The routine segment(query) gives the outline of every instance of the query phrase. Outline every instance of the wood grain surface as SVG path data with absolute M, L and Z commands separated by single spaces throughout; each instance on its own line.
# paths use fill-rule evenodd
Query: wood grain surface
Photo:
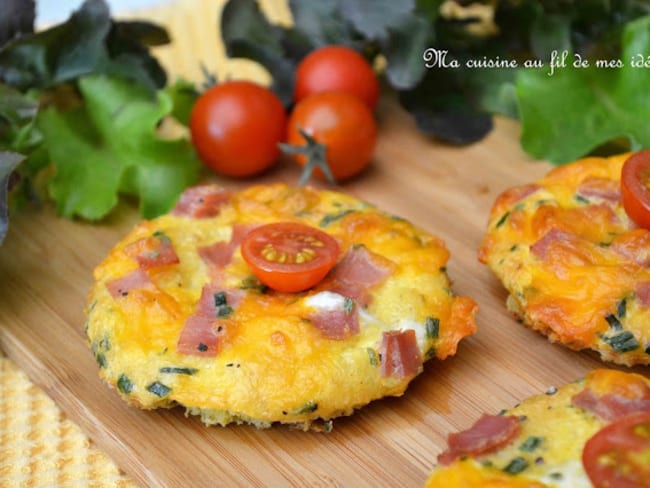
M 540 177 L 551 167 L 545 163 L 532 161 L 520 150 L 518 124 L 497 118 L 495 130 L 483 141 L 463 148 L 438 143 L 418 133 L 409 117 L 387 96 L 378 109 L 380 136 L 373 165 L 363 175 L 339 188 L 412 221 L 444 239 L 453 256 L 447 268 L 457 293 L 471 296 L 479 303 L 478 333 L 461 343 L 457 356 L 445 361 L 431 360 L 403 397 L 378 400 L 347 418 L 336 420 L 332 433 L 307 433 L 283 427 L 261 430 L 248 426 L 205 427 L 195 418 L 185 418 L 182 409 L 144 412 L 128 406 L 99 380 L 97 366 L 85 341 L 83 308 L 92 280 L 92 271 L 109 250 L 139 219 L 134 205 L 124 202 L 104 223 L 92 224 L 58 218 L 50 207 L 22 211 L 13 218 L 6 241 L 0 249 L 0 346 L 119 466 L 144 486 L 179 487 L 250 486 L 338 486 L 347 487 L 384 486 L 421 487 L 451 431 L 467 427 L 483 412 L 495 413 L 526 397 L 580 377 L 589 369 L 603 365 L 594 355 L 570 351 L 519 325 L 505 310 L 506 291 L 476 257 L 492 202 L 504 188 Z M 298 169 L 285 162 L 261 178 L 245 181 L 213 179 L 235 189 L 259 181 L 298 182 Z

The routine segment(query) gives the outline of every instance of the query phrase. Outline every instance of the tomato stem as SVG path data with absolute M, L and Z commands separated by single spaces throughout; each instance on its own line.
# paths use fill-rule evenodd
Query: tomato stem
M 278 144 L 280 148 L 285 154 L 292 155 L 304 155 L 307 161 L 302 171 L 298 184 L 300 187 L 305 186 L 311 177 L 315 169 L 318 168 L 322 171 L 329 183 L 336 185 L 337 183 L 328 164 L 326 155 L 327 149 L 326 145 L 320 143 L 303 129 L 298 126 L 298 131 L 304 139 L 307 144 L 299 146 L 283 143 Z

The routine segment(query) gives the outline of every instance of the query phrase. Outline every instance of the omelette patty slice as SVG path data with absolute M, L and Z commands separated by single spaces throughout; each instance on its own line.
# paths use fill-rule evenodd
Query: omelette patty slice
M 87 305 L 87 335 L 103 378 L 131 404 L 146 409 L 181 405 L 208 424 L 251 423 L 264 428 L 276 422 L 294 424 L 302 428 L 331 428 L 331 420 L 384 396 L 401 396 L 412 379 L 421 372 L 424 360 L 453 356 L 461 339 L 475 332 L 474 316 L 477 307 L 471 299 L 453 295 L 445 270 L 449 254 L 442 241 L 407 222 L 343 193 L 277 185 L 255 186 L 235 194 L 213 185 L 188 189 L 171 213 L 139 224 L 115 246 L 94 272 L 95 281 Z M 240 244 L 250 230 L 272 222 L 296 222 L 317 228 L 337 239 L 341 255 L 329 274 L 315 286 L 301 293 L 279 293 L 259 283 L 240 254 Z
M 479 252 L 479 259 L 488 265 L 509 292 L 507 305 L 526 325 L 575 350 L 590 349 L 599 353 L 602 359 L 625 365 L 650 364 L 650 231 L 638 227 L 627 215 L 621 201 L 620 184 L 621 170 L 627 154 L 608 158 L 586 158 L 553 170 L 537 182 L 509 189 L 500 195 L 491 210 L 487 232 Z

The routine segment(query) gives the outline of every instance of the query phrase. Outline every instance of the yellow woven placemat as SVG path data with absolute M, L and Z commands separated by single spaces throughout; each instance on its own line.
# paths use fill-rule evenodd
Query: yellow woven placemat
M 115 464 L 102 452 L 95 448 L 78 426 L 66 418 L 50 398 L 29 380 L 27 376 L 8 358 L 0 356 L 0 486 L 4 488 L 47 487 L 78 487 L 83 486 L 124 488 L 137 486 L 132 480 L 118 470 Z

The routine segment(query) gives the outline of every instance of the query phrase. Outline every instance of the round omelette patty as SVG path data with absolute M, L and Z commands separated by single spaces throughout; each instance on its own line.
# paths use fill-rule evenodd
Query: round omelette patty
M 510 293 L 507 305 L 526 325 L 575 350 L 590 349 L 598 352 L 602 359 L 626 365 L 650 364 L 650 231 L 638 228 L 626 213 L 621 203 L 620 184 L 621 168 L 628 155 L 620 155 L 609 158 L 587 158 L 553 170 L 539 181 L 507 190 L 498 197 L 491 211 L 487 232 L 479 252 L 479 259 L 489 266 Z
M 650 414 L 650 380 L 640 375 L 607 369 L 598 369 L 587 374 L 585 378 L 558 388 L 551 388 L 545 393 L 528 398 L 513 408 L 495 414 L 485 414 L 466 431 L 449 435 L 449 448 L 438 457 L 438 462 L 425 485 L 426 488 L 590 488 L 594 486 L 590 481 L 582 460 L 585 443 L 605 427 L 643 413 Z M 649 442 L 646 433 L 645 444 L 647 450 Z M 613 484 L 601 486 L 624 486 Z M 645 460 L 640 462 L 647 467 Z
M 455 353 L 459 340 L 475 332 L 474 316 L 477 307 L 470 298 L 453 296 L 445 269 L 449 254 L 442 241 L 400 218 L 385 213 L 364 202 L 342 193 L 277 185 L 255 186 L 235 194 L 213 185 L 188 189 L 171 213 L 139 224 L 112 249 L 104 261 L 96 268 L 87 308 L 87 335 L 105 381 L 114 386 L 129 403 L 145 409 L 182 405 L 209 425 L 248 422 L 264 428 L 275 422 L 296 424 L 303 428 L 331 428 L 331 420 L 381 397 L 402 395 L 410 381 L 422 371 L 422 362 L 435 357 L 441 360 Z M 254 226 L 281 221 L 300 222 L 332 235 L 340 245 L 340 259 L 324 280 L 302 293 L 279 293 L 262 286 L 240 255 L 240 241 Z

